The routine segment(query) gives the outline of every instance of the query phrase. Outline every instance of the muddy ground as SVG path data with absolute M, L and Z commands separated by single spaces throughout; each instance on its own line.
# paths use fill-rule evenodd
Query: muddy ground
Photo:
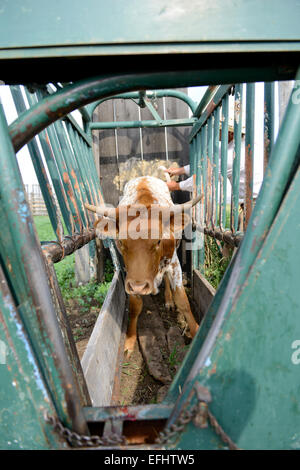
M 191 339 L 185 318 L 175 309 L 167 310 L 164 305 L 164 289 L 162 285 L 158 296 L 143 296 L 143 309 L 138 322 L 138 340 L 131 356 L 124 355 L 121 365 L 119 385 L 115 403 L 120 405 L 141 404 L 148 404 L 161 402 L 167 392 L 174 376 L 188 349 Z M 89 312 L 82 312 L 82 307 L 73 300 L 67 303 L 66 307 L 68 316 L 80 358 L 82 357 L 99 312 L 95 306 Z M 190 289 L 186 286 L 187 293 L 190 298 Z M 191 307 L 194 311 L 193 301 L 190 299 Z

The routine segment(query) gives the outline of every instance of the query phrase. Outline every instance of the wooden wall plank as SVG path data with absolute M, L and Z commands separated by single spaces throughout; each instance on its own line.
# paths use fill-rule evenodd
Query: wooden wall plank
M 93 406 L 106 406 L 110 405 L 113 389 L 120 340 L 124 313 L 126 295 L 124 290 L 122 277 L 120 272 L 116 272 L 113 279 L 112 283 L 100 312 L 91 336 L 81 362 Z

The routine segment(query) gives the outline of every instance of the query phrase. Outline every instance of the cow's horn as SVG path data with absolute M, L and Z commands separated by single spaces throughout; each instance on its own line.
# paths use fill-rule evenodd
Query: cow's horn
M 109 218 L 114 219 L 116 218 L 116 209 L 113 207 L 108 207 L 104 205 L 98 206 L 92 205 L 85 203 L 85 207 L 89 210 L 95 213 L 100 216 L 104 216 Z
M 204 196 L 205 195 L 201 194 L 189 201 L 181 204 L 176 204 L 174 208 L 174 211 L 175 213 L 184 211 L 185 210 L 192 208 L 195 205 L 201 200 L 202 200 Z

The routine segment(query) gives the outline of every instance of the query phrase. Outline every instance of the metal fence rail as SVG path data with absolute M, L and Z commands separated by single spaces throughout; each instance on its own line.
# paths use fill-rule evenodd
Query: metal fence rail
M 240 243 L 246 230 L 255 202 L 253 192 L 254 144 L 255 109 L 255 83 L 235 84 L 209 87 L 198 106 L 194 114 L 198 119 L 194 125 L 190 135 L 190 158 L 191 172 L 195 176 L 194 195 L 202 193 L 206 196 L 194 213 L 195 223 L 199 233 L 195 236 L 194 247 L 198 248 L 193 251 L 193 266 L 202 271 L 204 263 L 204 234 L 222 241 L 233 247 L 237 247 Z M 265 172 L 274 142 L 274 83 L 265 83 L 264 114 L 264 170 Z M 231 203 L 227 205 L 228 197 L 228 179 L 231 184 Z M 230 142 L 232 150 L 232 161 L 228 161 Z M 233 106 L 229 110 L 229 98 L 233 97 Z M 243 165 L 242 160 L 243 150 L 245 155 Z M 241 176 L 243 185 L 241 189 Z

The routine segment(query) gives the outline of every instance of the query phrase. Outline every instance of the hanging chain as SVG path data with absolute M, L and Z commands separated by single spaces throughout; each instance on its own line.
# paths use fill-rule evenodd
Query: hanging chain
M 51 425 L 58 434 L 68 442 L 71 446 L 76 447 L 93 447 L 115 445 L 126 444 L 126 440 L 125 437 L 115 434 L 111 433 L 109 437 L 101 438 L 96 435 L 92 436 L 80 435 L 74 431 L 70 431 L 67 427 L 66 429 L 57 417 L 51 416 L 47 413 L 45 416 L 45 421 Z
M 181 411 L 175 423 L 168 426 L 160 432 L 158 437 L 155 441 L 155 444 L 164 445 L 171 445 L 179 436 L 184 430 L 188 423 L 193 422 L 196 427 L 201 428 L 206 428 L 208 421 L 215 432 L 228 447 L 231 450 L 241 450 L 226 433 L 216 419 L 209 409 L 208 404 L 211 400 L 209 391 L 205 388 L 196 383 L 195 390 L 199 400 L 188 410 L 185 409 Z M 46 414 L 45 418 L 46 422 L 50 424 L 59 435 L 68 441 L 71 446 L 80 447 L 91 447 L 126 444 L 126 438 L 113 433 L 106 437 L 102 438 L 96 435 L 92 436 L 81 435 L 64 427 L 58 418 Z

